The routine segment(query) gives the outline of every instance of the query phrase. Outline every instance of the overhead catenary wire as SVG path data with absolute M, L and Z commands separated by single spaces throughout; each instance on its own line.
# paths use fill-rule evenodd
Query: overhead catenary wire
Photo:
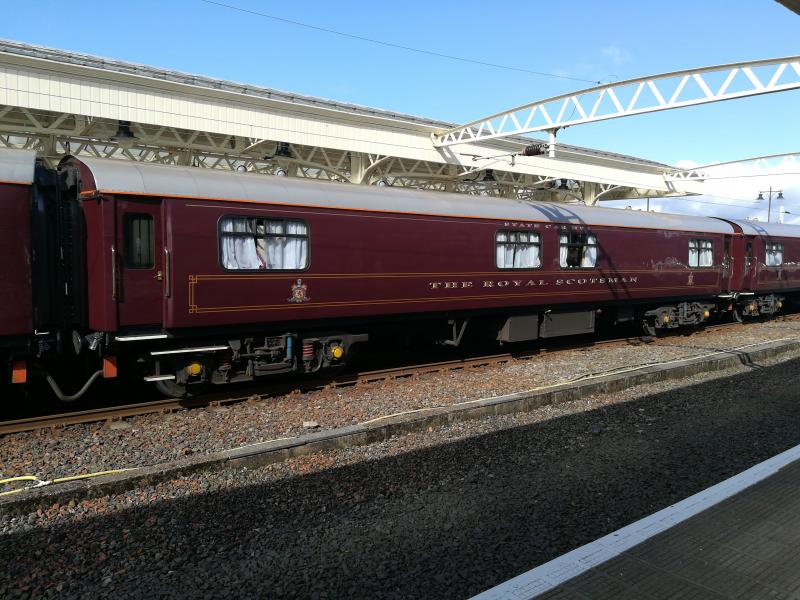
M 471 64 L 540 76 L 588 83 L 600 85 L 601 81 L 582 78 L 553 73 L 538 71 L 452 55 L 426 49 L 422 49 L 368 37 L 344 32 L 273 15 L 214 0 L 199 0 L 202 2 L 235 11 L 261 17 L 296 26 L 344 37 L 387 47 Z

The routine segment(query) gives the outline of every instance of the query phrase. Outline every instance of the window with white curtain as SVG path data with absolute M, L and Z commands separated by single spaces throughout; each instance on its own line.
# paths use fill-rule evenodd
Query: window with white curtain
M 223 217 L 220 221 L 219 229 L 220 245 L 220 261 L 225 270 L 303 270 L 308 266 L 309 254 L 309 237 L 307 224 L 297 220 L 277 220 L 254 217 L 240 217 Z
M 496 266 L 501 269 L 528 269 L 537 268 L 541 266 L 540 251 L 540 237 L 538 233 L 511 231 L 504 230 L 496 232 Z
M 590 268 L 596 266 L 598 251 L 596 238 L 594 235 L 583 233 L 568 233 L 559 236 L 559 263 L 562 268 Z
M 705 240 L 695 239 L 689 241 L 689 267 L 698 268 L 713 266 L 713 244 L 711 240 Z
M 782 243 L 766 243 L 766 258 L 765 262 L 766 266 L 779 266 L 783 264 L 783 259 L 784 247 Z

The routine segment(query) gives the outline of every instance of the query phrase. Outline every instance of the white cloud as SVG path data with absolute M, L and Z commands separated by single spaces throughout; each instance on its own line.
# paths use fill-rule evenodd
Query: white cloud
M 676 169 L 689 170 L 697 167 L 701 165 L 700 164 L 692 160 L 686 159 L 678 160 L 675 164 Z
M 606 57 L 615 65 L 620 65 L 630 60 L 630 56 L 628 52 L 625 51 L 615 44 L 611 44 L 602 48 L 601 50 L 602 54 Z
M 683 214 L 713 216 L 743 219 L 757 218 L 761 222 L 767 222 L 769 203 L 767 190 L 772 186 L 773 192 L 771 210 L 771 220 L 777 223 L 781 204 L 787 212 L 785 223 L 800 223 L 800 165 L 794 163 L 769 167 L 760 166 L 755 163 L 745 162 L 706 167 L 707 178 L 704 182 L 704 195 L 678 198 L 654 198 L 650 200 L 650 209 Z M 604 205 L 620 208 L 630 205 L 634 208 L 645 208 L 644 200 L 628 200 L 604 203 Z M 681 160 L 676 163 L 677 168 L 689 169 L 699 166 L 692 160 Z M 782 190 L 783 199 L 777 199 L 777 190 Z M 757 200 L 759 192 L 764 192 L 762 201 Z

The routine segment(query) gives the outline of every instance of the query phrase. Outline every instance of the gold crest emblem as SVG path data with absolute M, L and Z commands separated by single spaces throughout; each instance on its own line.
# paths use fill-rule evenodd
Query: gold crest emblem
M 305 302 L 310 301 L 310 297 L 307 294 L 307 285 L 303 283 L 303 279 L 297 279 L 295 283 L 291 287 L 291 297 L 287 299 L 288 302 L 297 303 L 301 303 Z

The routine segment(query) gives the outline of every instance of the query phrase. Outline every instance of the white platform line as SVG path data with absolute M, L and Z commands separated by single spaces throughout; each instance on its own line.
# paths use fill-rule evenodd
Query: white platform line
M 796 446 L 732 477 L 651 515 L 548 562 L 473 597 L 472 600 L 529 600 L 546 592 L 685 520 L 731 497 L 778 472 L 782 468 L 800 458 L 800 446 Z

